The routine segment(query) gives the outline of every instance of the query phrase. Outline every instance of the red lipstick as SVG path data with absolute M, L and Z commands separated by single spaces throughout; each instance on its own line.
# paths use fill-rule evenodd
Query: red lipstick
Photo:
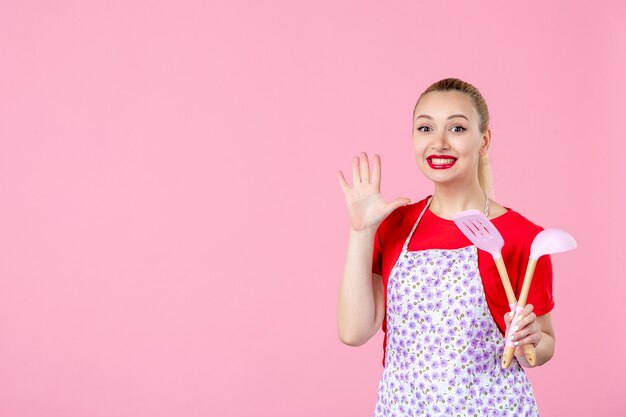
M 426 158 L 426 159 L 430 167 L 434 169 L 447 169 L 453 166 L 456 162 L 458 158 L 448 155 L 431 155 Z M 434 158 L 435 159 L 452 160 L 451 162 L 447 163 L 435 163 L 431 160 Z

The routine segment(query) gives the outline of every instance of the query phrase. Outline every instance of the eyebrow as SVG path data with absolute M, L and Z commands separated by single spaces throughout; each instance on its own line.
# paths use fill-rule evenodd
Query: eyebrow
M 455 114 L 450 116 L 446 119 L 451 119 L 456 117 L 460 117 L 464 118 L 469 121 L 469 120 L 465 115 L 461 114 Z M 415 120 L 419 119 L 421 117 L 427 118 L 432 120 L 433 119 L 431 116 L 423 114 L 422 114 L 417 117 L 416 118 Z

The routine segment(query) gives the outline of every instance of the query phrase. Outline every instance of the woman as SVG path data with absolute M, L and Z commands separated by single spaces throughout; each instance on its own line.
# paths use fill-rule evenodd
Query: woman
M 483 210 L 504 237 L 503 256 L 515 294 L 519 295 L 532 241 L 541 228 L 510 208 L 493 201 L 487 152 L 492 140 L 487 106 L 479 91 L 470 84 L 458 79 L 448 78 L 436 82 L 422 93 L 413 112 L 413 145 L 419 169 L 434 183 L 434 193 L 414 204 L 406 197 L 387 202 L 380 195 L 381 164 L 379 155 L 374 155 L 371 174 L 367 154 L 362 153 L 352 161 L 353 188 L 348 185 L 340 170 L 337 177 L 344 193 L 350 221 L 350 237 L 339 297 L 337 321 L 340 341 L 351 346 L 360 346 L 376 334 L 381 325 L 384 332 L 383 373 L 379 384 L 375 416 L 453 415 L 457 416 L 538 416 L 536 401 L 523 367 L 530 367 L 521 349 L 524 344 L 534 344 L 538 366 L 550 360 L 554 352 L 554 335 L 550 315 L 553 305 L 551 259 L 546 255 L 538 261 L 527 304 L 511 332 L 516 348 L 514 361 L 508 369 L 500 368 L 505 336 L 511 323 L 506 295 L 491 255 L 475 248 L 451 220 L 456 212 L 472 209 Z

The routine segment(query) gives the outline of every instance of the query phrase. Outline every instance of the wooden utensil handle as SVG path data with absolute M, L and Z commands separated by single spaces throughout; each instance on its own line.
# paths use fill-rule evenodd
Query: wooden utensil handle
M 511 365 L 513 356 L 514 356 L 515 348 L 510 346 L 506 346 L 504 351 L 502 363 L 502 369 L 506 369 Z
M 504 263 L 503 258 L 498 258 L 493 260 L 496 265 L 503 285 L 506 293 L 507 299 L 509 304 L 516 303 L 516 298 L 514 292 L 512 288 L 508 274 Z
M 535 366 L 536 364 L 536 353 L 533 345 L 531 344 L 526 344 L 524 345 L 523 346 L 523 351 L 526 358 L 528 362 L 531 366 Z
M 536 266 L 537 260 L 529 258 L 529 260 L 524 278 L 523 285 L 518 302 L 518 307 L 520 310 L 525 307 L 529 291 L 533 276 Z M 536 366 L 536 353 L 533 344 L 527 344 L 523 346 L 523 351 L 528 363 L 532 366 Z
M 527 344 L 523 346 L 524 354 L 528 362 L 531 366 L 535 366 L 536 362 L 536 355 L 534 347 L 532 344 Z M 506 346 L 504 351 L 502 365 L 502 369 L 507 369 L 510 365 L 515 352 L 515 347 Z
M 527 299 L 535 268 L 536 268 L 537 260 L 530 258 L 527 267 L 523 282 L 522 291 L 521 289 L 520 296 L 518 301 L 518 305 L 521 305 L 523 308 L 526 304 Z

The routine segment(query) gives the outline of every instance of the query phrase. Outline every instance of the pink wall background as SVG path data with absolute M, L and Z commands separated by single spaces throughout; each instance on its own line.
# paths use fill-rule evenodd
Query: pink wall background
M 336 305 L 348 235 L 348 220 L 335 171 L 350 172 L 351 158 L 362 150 L 383 156 L 383 196 L 418 199 L 433 191 L 415 164 L 410 141 L 411 113 L 419 93 L 433 81 L 454 75 L 477 85 L 491 106 L 493 137 L 491 154 L 497 200 L 545 227 L 559 227 L 571 232 L 580 244 L 576 252 L 554 256 L 556 355 L 545 367 L 529 370 L 542 416 L 619 416 L 626 411 L 624 343 L 624 279 L 625 136 L 623 123 L 626 59 L 625 4 L 618 1 L 583 3 L 533 1 L 511 6 L 497 1 L 394 2 L 350 1 L 299 2 L 279 1 L 1 1 L 0 7 L 0 416 L 372 416 L 381 369 L 382 332 L 359 349 L 340 344 L 336 332 Z

